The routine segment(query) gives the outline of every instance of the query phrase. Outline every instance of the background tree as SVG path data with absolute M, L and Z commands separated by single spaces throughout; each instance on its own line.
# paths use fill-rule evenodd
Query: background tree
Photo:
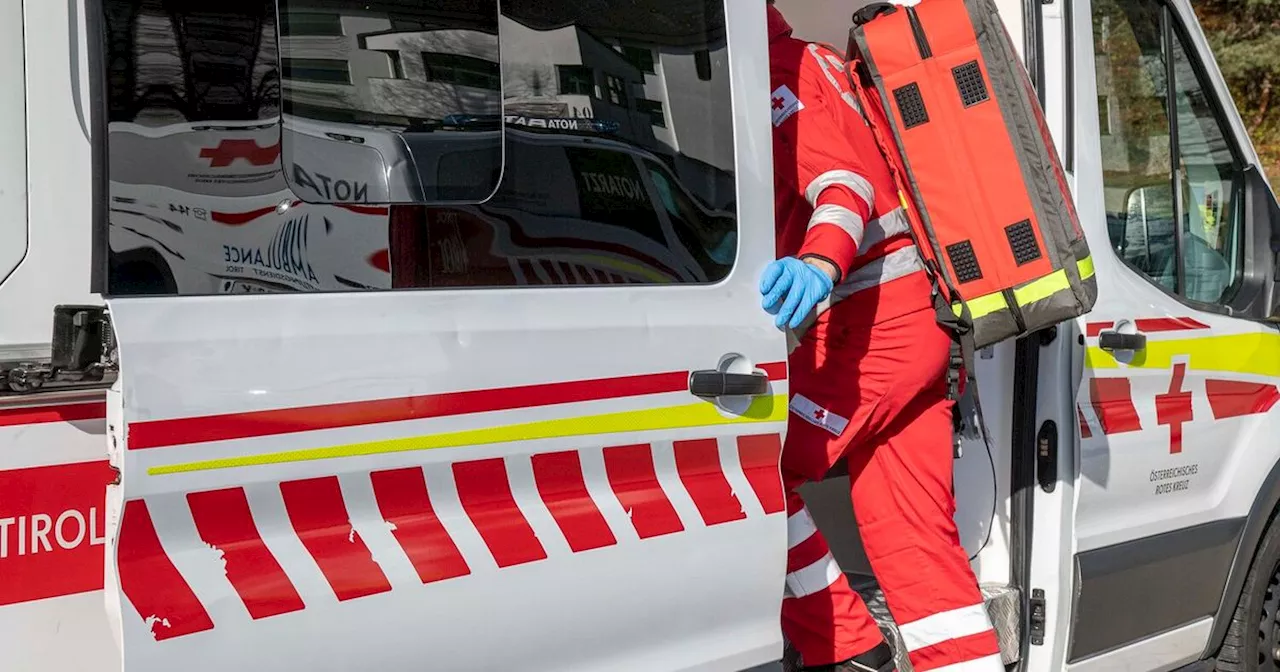
M 1280 179 L 1280 107 L 1280 0 L 1192 0 L 1241 114 L 1268 173 L 1274 184 Z

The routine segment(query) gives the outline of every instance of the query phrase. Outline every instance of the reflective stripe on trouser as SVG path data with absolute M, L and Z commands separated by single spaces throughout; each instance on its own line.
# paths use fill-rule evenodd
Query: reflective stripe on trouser
M 788 596 L 783 605 L 783 630 L 807 666 L 846 660 L 875 646 L 882 638 L 864 605 L 841 574 L 815 593 L 814 587 L 833 575 L 827 545 L 811 523 L 795 488 L 808 479 L 819 478 L 840 459 L 848 460 L 852 501 L 863 546 L 895 621 L 899 623 L 915 671 L 1002 672 L 998 644 L 955 525 L 952 483 L 951 402 L 946 399 L 946 369 L 950 339 L 932 309 L 924 309 L 874 325 L 864 339 L 836 350 L 821 342 L 807 341 L 791 356 L 792 409 L 782 461 L 788 496 Z

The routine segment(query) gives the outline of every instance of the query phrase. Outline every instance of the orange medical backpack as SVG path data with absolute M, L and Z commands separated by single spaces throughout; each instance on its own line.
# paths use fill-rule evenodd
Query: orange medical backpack
M 991 0 L 923 0 L 911 7 L 876 3 L 855 14 L 848 52 L 851 85 L 893 171 L 919 247 L 947 303 L 942 310 L 966 336 L 966 360 L 979 348 L 1071 319 L 1092 310 L 1097 292 L 1091 259 L 1062 169 L 1035 92 Z

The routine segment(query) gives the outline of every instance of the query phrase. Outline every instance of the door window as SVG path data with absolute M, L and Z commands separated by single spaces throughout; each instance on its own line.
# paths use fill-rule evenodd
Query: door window
M 1107 223 L 1112 246 L 1121 259 L 1159 286 L 1188 300 L 1208 304 L 1226 304 L 1233 298 L 1242 277 L 1244 226 L 1241 192 L 1243 171 L 1193 59 L 1167 8 L 1154 0 L 1099 0 L 1094 7 L 1094 37 Z
M 447 10 L 416 0 L 392 0 L 374 5 L 306 0 L 244 0 L 228 11 L 223 0 L 191 0 L 173 8 L 139 0 L 103 0 L 109 29 L 110 294 L 199 294 L 638 283 L 713 283 L 727 277 L 736 253 L 736 217 L 724 208 L 735 201 L 733 114 L 729 87 L 723 7 L 711 3 L 691 9 L 678 0 L 651 0 L 626 12 L 600 14 L 591 1 L 528 0 L 500 5 L 494 0 L 457 0 Z M 660 58 L 692 60 L 695 53 L 709 54 L 703 67 L 668 72 L 650 99 L 637 99 L 638 68 L 651 70 Z M 638 45 L 633 26 L 665 8 L 681 12 L 679 25 L 651 27 Z M 689 197 L 707 206 L 707 215 L 663 216 L 667 201 Z M 604 100 L 597 98 L 597 73 L 633 72 L 632 79 L 605 76 Z M 646 164 L 669 166 L 661 186 L 649 179 Z M 580 64 L 564 65 L 565 39 Z

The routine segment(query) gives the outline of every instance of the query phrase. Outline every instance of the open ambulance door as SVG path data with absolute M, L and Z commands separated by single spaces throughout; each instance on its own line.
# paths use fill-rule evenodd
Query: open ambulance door
M 362 35 L 348 62 L 287 52 L 290 34 L 282 30 L 277 55 L 274 1 L 186 2 L 179 16 L 155 12 L 150 3 L 106 0 L 111 70 L 138 87 L 108 87 L 112 181 L 107 256 L 129 247 L 152 250 L 172 267 L 176 292 L 126 296 L 106 287 L 121 371 L 109 397 L 110 458 L 119 482 L 109 488 L 106 592 L 125 672 L 275 670 L 738 670 L 779 659 L 787 525 L 778 463 L 788 397 L 785 339 L 761 310 L 757 279 L 774 252 L 764 10 L 730 13 L 681 0 L 651 0 L 611 14 L 619 26 L 586 11 L 594 3 L 556 2 L 497 29 L 497 2 L 352 2 L 351 13 L 297 15 L 289 30 Z M 262 99 L 293 79 L 374 86 L 417 84 L 373 76 L 366 66 L 393 51 L 405 57 L 402 78 L 421 77 L 423 53 L 436 35 L 420 26 L 467 20 L 448 33 L 453 50 L 469 57 L 425 54 L 438 75 L 483 90 L 498 74 L 494 41 L 503 45 L 633 32 L 653 15 L 680 16 L 679 33 L 644 38 L 672 78 L 686 77 L 659 127 L 652 112 L 617 124 L 574 117 L 574 96 L 540 108 L 544 142 L 511 143 L 505 172 L 477 169 L 482 154 L 460 144 L 427 160 L 417 151 L 434 136 L 451 143 L 482 115 L 452 115 L 422 135 L 379 145 L 379 131 L 348 119 L 317 135 L 345 151 L 377 146 L 388 175 L 418 163 L 410 182 L 378 181 L 305 139 L 264 147 L 259 127 L 217 117 L 244 108 L 271 115 Z M 378 184 L 421 186 L 444 197 L 500 174 L 497 193 L 480 204 L 386 206 L 375 202 Z M 671 207 L 645 168 L 659 157 L 687 190 L 721 215 Z M 174 49 L 185 71 L 156 66 L 134 53 Z M 318 97 L 284 109 L 294 115 L 312 114 Z M 353 85 L 350 97 L 370 109 L 388 99 L 362 99 Z M 395 161 L 383 147 L 402 147 L 409 161 Z M 297 198 L 276 191 L 281 173 Z

